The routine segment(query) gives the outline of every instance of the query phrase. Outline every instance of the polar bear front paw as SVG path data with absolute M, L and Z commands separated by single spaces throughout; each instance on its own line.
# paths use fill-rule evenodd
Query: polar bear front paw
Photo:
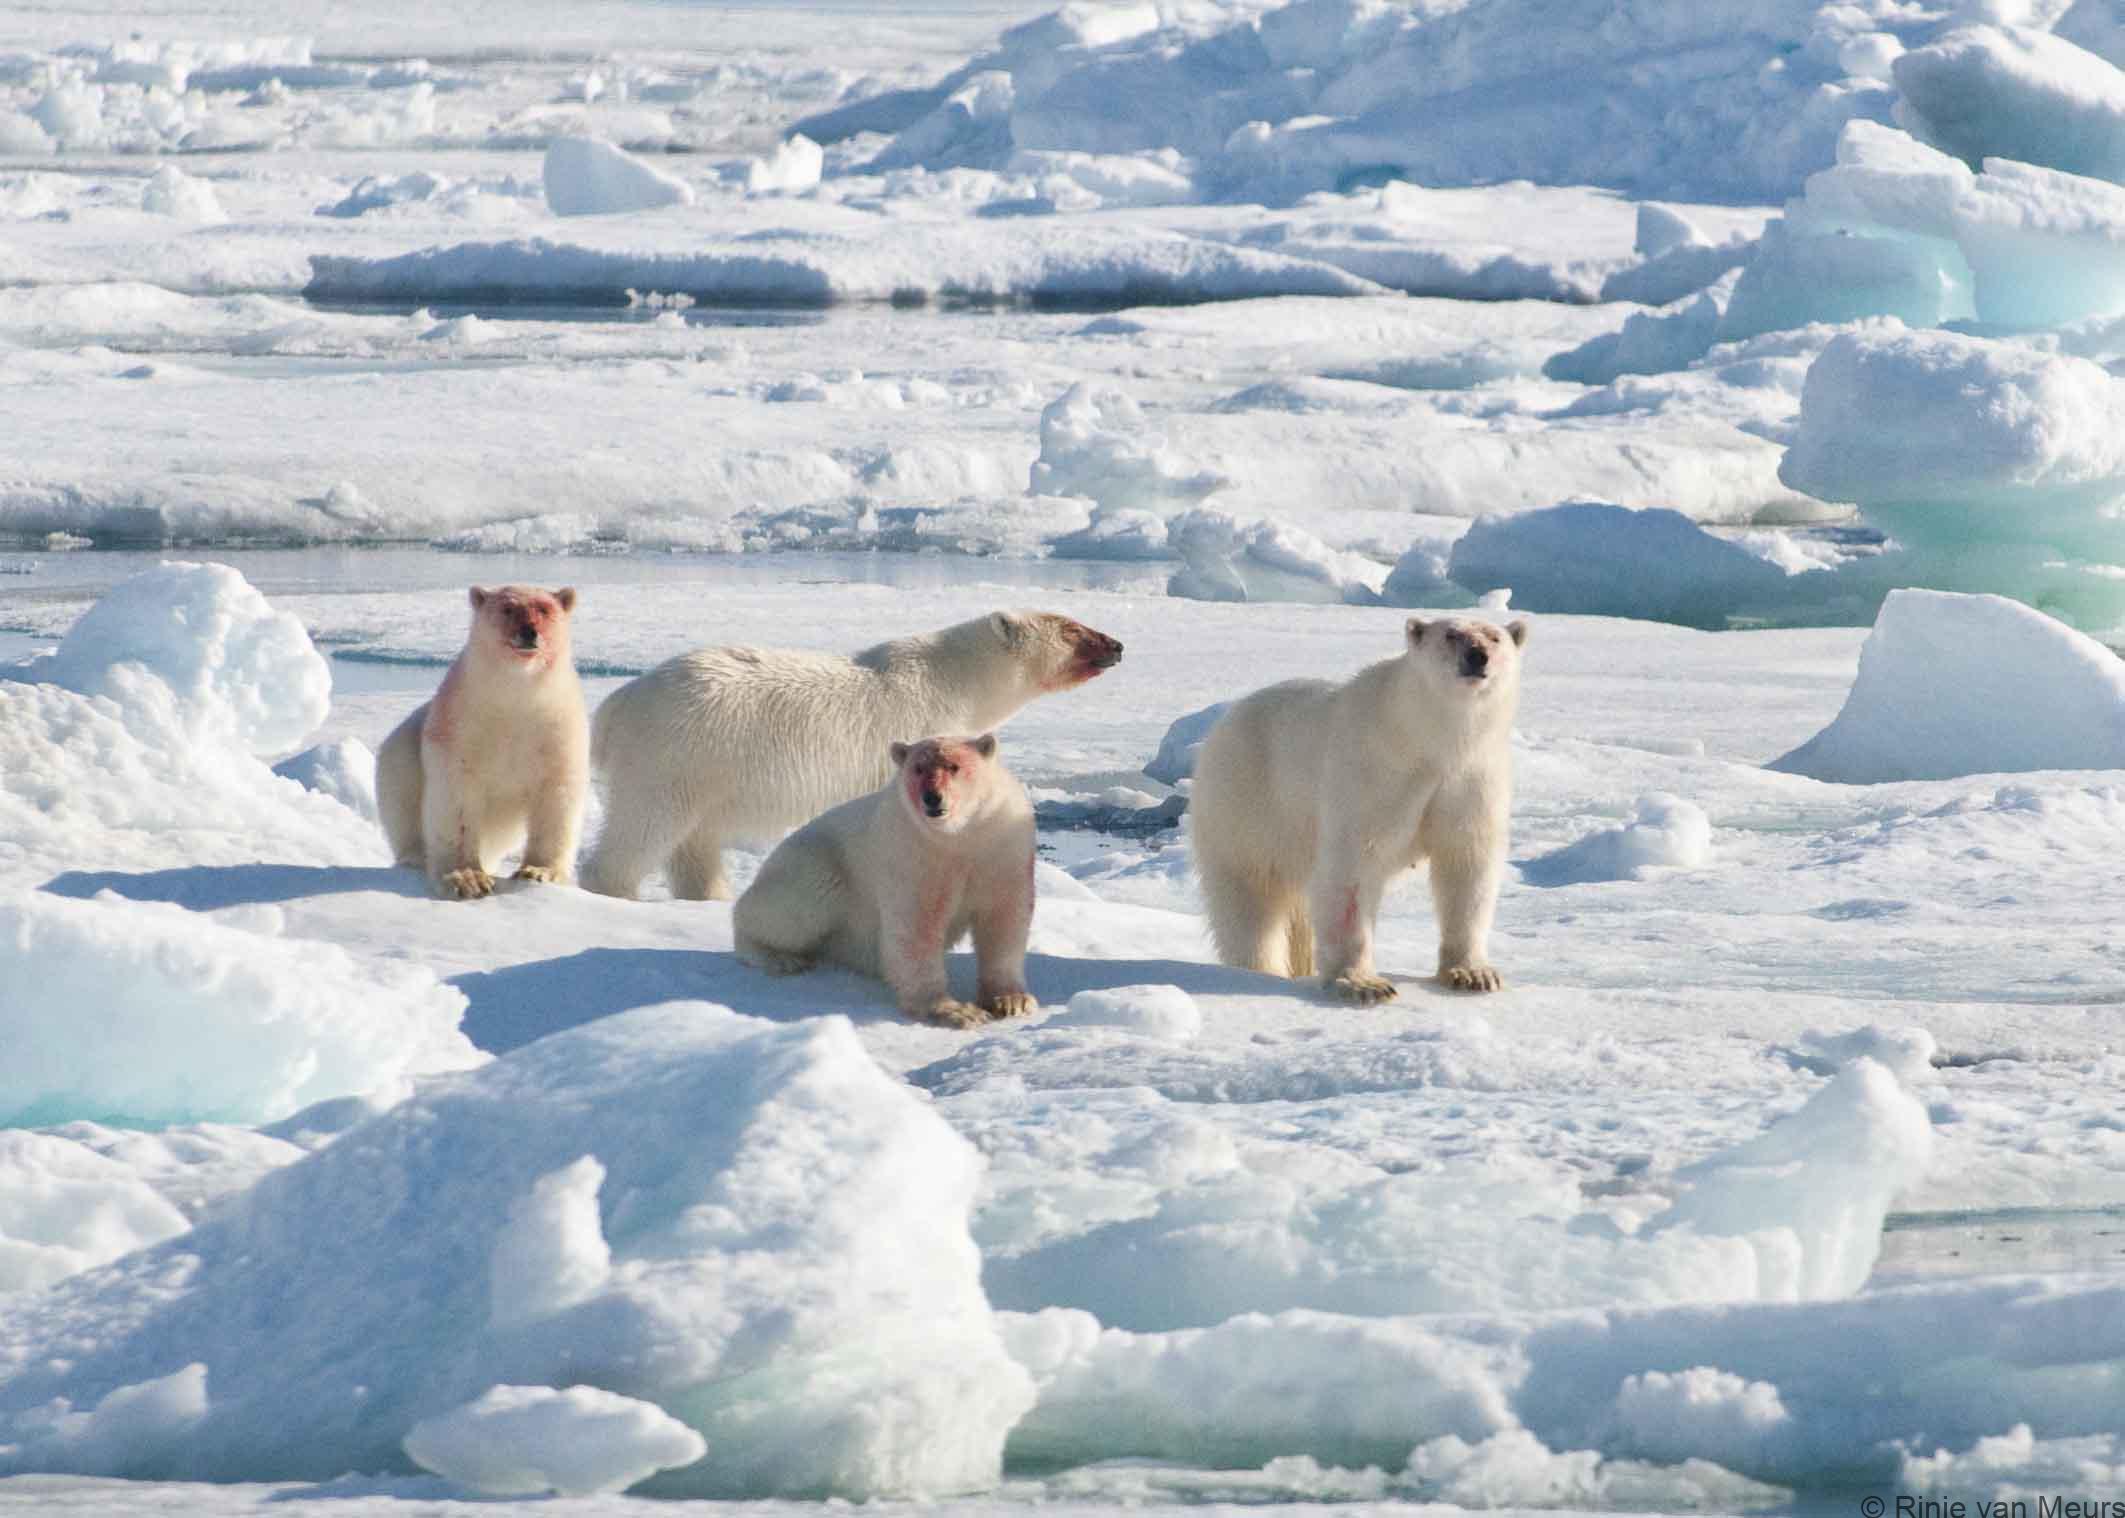
M 949 998 L 942 998 L 925 1007 L 912 1010 L 909 1015 L 920 1021 L 947 1028 L 968 1029 L 980 1026 L 988 1020 L 988 1014 L 979 1006 Z
M 1398 994 L 1395 986 L 1385 977 L 1373 972 L 1351 972 L 1335 978 L 1330 983 L 1333 990 L 1344 1000 L 1360 1006 L 1370 1006 L 1395 998 Z
M 1452 966 L 1442 969 L 1440 978 L 1445 985 L 1453 989 L 1477 992 L 1491 992 L 1501 990 L 1504 984 L 1501 974 L 1487 963 L 1472 963 Z
M 476 866 L 468 866 L 449 872 L 439 883 L 442 895 L 461 900 L 470 900 L 490 896 L 494 889 L 494 877 L 484 869 Z
M 1037 1009 L 1038 1003 L 1029 992 L 1022 990 L 999 992 L 983 998 L 980 1004 L 983 1011 L 992 1019 L 1000 1020 L 1029 1014 Z
M 566 872 L 560 867 L 555 866 L 525 864 L 514 875 L 514 880 L 550 884 L 567 884 Z

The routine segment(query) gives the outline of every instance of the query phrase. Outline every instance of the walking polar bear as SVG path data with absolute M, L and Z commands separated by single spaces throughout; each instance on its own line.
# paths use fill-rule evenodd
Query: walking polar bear
M 378 750 L 376 780 L 379 817 L 398 864 L 424 870 L 441 894 L 465 900 L 491 895 L 500 858 L 520 840 L 526 845 L 516 879 L 565 884 L 572 876 L 588 784 L 588 728 L 583 694 L 572 660 L 571 619 L 577 592 L 512 585 L 493 590 L 471 587 L 472 625 L 465 644 L 433 697 L 398 725 Z
M 677 656 L 613 692 L 597 711 L 592 750 L 606 800 L 603 829 L 585 869 L 585 885 L 603 894 L 633 897 L 644 877 L 662 865 L 677 899 L 726 899 L 731 895 L 721 852 L 733 843 L 765 843 L 832 806 L 875 789 L 890 776 L 889 745 L 941 732 L 987 732 L 1036 696 L 1073 688 L 1112 667 L 1122 656 L 1122 643 L 1058 613 L 1000 611 L 928 634 L 885 642 L 850 657 L 743 647 L 711 648 Z
M 1506 845 L 1511 781 L 1510 733 L 1528 624 L 1517 620 L 1504 630 L 1474 619 L 1409 619 L 1402 655 L 1370 666 L 1345 683 L 1305 678 L 1267 687 L 1235 703 L 1209 732 L 1196 765 L 1190 804 L 1193 851 L 1218 952 L 1224 962 L 1289 977 L 1319 973 L 1325 985 L 1361 1006 L 1393 998 L 1397 990 L 1373 965 L 1374 926 L 1383 891 L 1394 876 L 1428 859 L 1440 936 L 1438 978 L 1451 987 L 1490 992 L 1503 984 L 1486 953 Z
M 914 744 L 893 743 L 887 752 L 898 773 L 882 789 L 831 809 L 789 836 L 771 853 L 732 911 L 738 955 L 775 973 L 796 973 L 824 959 L 887 980 L 907 1017 L 958 1028 L 1032 1011 L 1036 1003 L 1025 987 L 1024 962 L 1034 901 L 1035 822 L 1033 809 L 1020 783 L 996 759 L 997 739 L 986 734 L 974 741 L 933 737 Z M 944 956 L 971 929 L 977 960 L 977 1004 L 951 997 Z

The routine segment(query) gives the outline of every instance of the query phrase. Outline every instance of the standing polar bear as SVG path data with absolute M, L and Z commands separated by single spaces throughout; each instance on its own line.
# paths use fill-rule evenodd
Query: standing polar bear
M 378 750 L 376 782 L 380 819 L 398 864 L 424 869 L 441 894 L 464 900 L 488 896 L 494 889 L 493 868 L 520 839 L 525 845 L 518 880 L 564 883 L 571 879 L 588 785 L 588 728 L 583 694 L 571 657 L 571 619 L 577 597 L 572 587 L 552 592 L 513 584 L 494 590 L 471 587 L 472 624 L 467 641 L 432 698 L 398 725 Z
M 634 896 L 646 874 L 664 866 L 674 898 L 726 899 L 731 895 L 721 851 L 733 843 L 764 843 L 839 803 L 873 790 L 889 778 L 888 746 L 939 732 L 986 732 L 1038 695 L 1071 689 L 1119 662 L 1122 643 L 1063 615 L 1002 610 L 937 632 L 885 642 L 850 657 L 739 646 L 704 649 L 672 658 L 609 695 L 596 714 L 592 753 L 607 803 L 602 831 L 585 868 L 585 885 L 605 895 Z
M 1035 819 L 1023 787 L 996 758 L 997 740 L 989 733 L 972 741 L 930 737 L 912 745 L 894 742 L 887 752 L 898 773 L 881 790 L 828 810 L 774 848 L 732 911 L 738 955 L 775 973 L 796 973 L 823 959 L 887 980 L 909 1018 L 961 1028 L 1031 1011 L 1036 1003 L 1025 987 L 1024 963 L 1034 899 Z M 977 1004 L 960 1003 L 949 992 L 945 955 L 971 929 L 977 960 Z
M 1528 625 L 1520 620 L 1503 629 L 1472 619 L 1411 620 L 1402 655 L 1370 666 L 1345 683 L 1303 678 L 1268 687 L 1236 702 L 1209 732 L 1196 765 L 1190 804 L 1194 854 L 1219 955 L 1227 963 L 1292 977 L 1314 973 L 1347 1000 L 1367 1005 L 1393 998 L 1397 989 L 1373 967 L 1374 923 L 1389 879 L 1428 859 L 1440 933 L 1439 978 L 1451 987 L 1490 992 L 1503 984 L 1486 955 L 1507 838 L 1511 777 L 1510 734 Z

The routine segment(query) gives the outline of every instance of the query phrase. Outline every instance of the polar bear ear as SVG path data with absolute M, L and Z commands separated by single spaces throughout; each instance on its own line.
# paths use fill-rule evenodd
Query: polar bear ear
M 994 758 L 998 745 L 995 733 L 985 733 L 973 741 L 971 748 L 984 760 Z
M 896 741 L 890 745 L 889 754 L 892 764 L 897 768 L 903 765 L 910 751 L 909 745 L 905 743 Z
M 572 614 L 577 604 L 577 590 L 572 587 L 563 587 L 554 593 L 554 598 L 560 606 L 564 613 Z
M 470 605 L 476 611 L 482 608 L 485 602 L 493 592 L 486 588 L 477 585 L 470 587 L 469 594 Z
M 1412 617 L 1406 621 L 1406 629 L 1408 641 L 1413 645 L 1420 643 L 1428 625 L 1422 618 Z
M 1506 630 L 1516 647 L 1525 647 L 1531 632 L 1531 624 L 1524 619 L 1517 619 L 1507 625 Z
M 997 633 L 1006 643 L 1015 644 L 1023 635 L 1024 627 L 1020 618 L 1008 611 L 997 611 L 991 615 L 991 623 Z

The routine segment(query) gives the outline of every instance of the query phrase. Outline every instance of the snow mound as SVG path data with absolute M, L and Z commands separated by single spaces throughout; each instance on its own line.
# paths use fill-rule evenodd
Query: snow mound
M 1628 617 L 1719 629 L 1738 611 L 1783 600 L 1788 576 L 1780 567 L 1737 544 L 1711 534 L 1677 511 L 1657 508 L 1638 510 L 1607 503 L 1577 502 L 1515 514 L 1480 518 L 1451 546 L 1447 577 L 1472 595 L 1510 586 L 1516 605 L 1532 611 Z
M 1618 1389 L 1614 1407 L 1622 1445 L 1632 1454 L 1672 1463 L 1694 1457 L 1747 1468 L 1762 1465 L 1762 1447 L 1792 1421 L 1775 1384 L 1751 1380 L 1708 1366 L 1694 1366 L 1670 1374 L 1654 1370 L 1628 1376 Z
M 493 1495 L 585 1494 L 622 1491 L 663 1469 L 691 1464 L 707 1451 L 700 1434 L 652 1404 L 583 1385 L 561 1389 L 498 1385 L 463 1407 L 416 1424 L 403 1441 L 406 1454 L 419 1465 L 469 1489 Z
M 2020 1503 L 2035 1508 L 2032 1498 L 2070 1490 L 2089 1508 L 2125 1500 L 2125 1436 L 2104 1433 L 2058 1438 L 2038 1438 L 2029 1423 L 2018 1423 L 2004 1433 L 1979 1439 L 1960 1453 L 1937 1447 L 1932 1456 L 1904 1453 L 1898 1478 L 1899 1487 L 1933 1501 L 1958 1496 L 1984 1502 Z
M 1277 519 L 1246 519 L 1203 506 L 1168 521 L 1168 543 L 1185 563 L 1167 582 L 1168 595 L 1208 601 L 1300 601 L 1377 605 L 1391 568 L 1358 552 L 1333 549 L 1302 527 Z
M 456 244 L 391 256 L 313 255 L 306 295 L 316 300 L 623 302 L 628 291 L 653 291 L 721 304 L 827 304 L 838 301 L 1014 300 L 1148 304 L 1236 300 L 1283 295 L 1348 296 L 1380 293 L 1380 287 L 1317 261 L 1225 244 L 1156 228 L 1040 224 L 978 220 L 948 228 L 887 220 L 859 234 L 764 231 L 733 240 L 715 224 L 623 225 L 565 244 L 543 238 Z M 598 241 L 651 241 L 651 235 L 676 247 L 600 246 Z
M 1196 162 L 1199 188 L 1227 200 L 1291 205 L 1308 194 L 1397 179 L 1433 187 L 1526 179 L 1553 185 L 1607 185 L 1643 194 L 1743 202 L 1775 199 L 1824 158 L 1840 124 L 1854 116 L 1886 117 L 1894 100 L 1882 56 L 1901 46 L 1869 9 L 1813 5 L 1675 7 L 1656 3 L 1555 5 L 1546 0 L 1419 6 L 1306 0 L 1284 4 L 1068 6 L 1015 28 L 934 88 L 843 108 L 799 125 L 815 135 L 898 131 L 885 163 L 1001 168 L 1015 149 L 1121 154 L 1170 148 Z
M 1185 715 L 1175 720 L 1162 737 L 1156 754 L 1144 767 L 1144 773 L 1150 778 L 1168 785 L 1178 785 L 1184 780 L 1191 778 L 1198 754 L 1211 729 L 1229 707 L 1230 702 L 1220 702 Z
M 323 722 L 330 706 L 330 670 L 295 615 L 275 611 L 239 571 L 224 565 L 171 562 L 127 579 L 110 589 L 70 630 L 53 656 L 26 671 L 38 680 L 91 696 L 108 696 L 133 719 L 151 717 L 189 735 L 194 742 L 227 745 L 265 756 L 290 750 Z
M 1881 1224 L 1896 1196 L 1923 1175 L 1933 1151 L 1933 1132 L 1924 1106 L 1880 1063 L 1861 1057 L 1839 1071 L 1800 1109 L 1753 1139 L 1676 1173 L 1688 1186 L 1671 1209 L 1648 1226 L 1655 1237 L 1681 1229 L 1705 1236 L 1744 1235 L 1755 1248 L 1758 1299 L 1803 1301 L 1849 1296 L 1863 1285 L 1880 1253 Z
M 2027 28 L 1980 25 L 1960 28 L 1896 58 L 1892 69 L 1901 96 L 1898 117 L 1921 139 L 1976 166 L 1988 158 L 2002 158 L 2113 181 L 2125 181 L 2125 74 L 2105 59 L 2061 37 Z
M 375 785 L 376 760 L 373 752 L 357 738 L 345 737 L 301 751 L 273 766 L 273 773 L 296 782 L 310 791 L 332 798 L 372 823 L 378 819 Z
M 85 1118 L 151 1124 L 203 1120 L 257 1124 L 277 1120 L 325 1098 L 403 1089 L 409 1077 L 468 1068 L 484 1059 L 459 1030 L 466 999 L 421 966 L 360 964 L 337 945 L 292 940 L 231 927 L 172 905 L 105 898 L 89 901 L 25 892 L 0 897 L 0 982 L 9 986 L 9 1052 L 0 1065 L 0 1122 L 22 1127 Z
M 2049 616 L 2005 597 L 1904 589 L 1889 594 L 1860 653 L 1857 677 L 1842 709 L 1828 727 L 1769 767 L 1834 783 L 1863 784 L 2035 769 L 2125 769 L 2125 661 L 2094 640 Z
M 64 1418 L 189 1361 L 211 1366 L 212 1392 L 178 1448 L 136 1447 L 128 1474 L 188 1479 L 277 1480 L 411 1469 L 400 1443 L 419 1423 L 459 1411 L 494 1386 L 591 1386 L 658 1406 L 704 1437 L 715 1458 L 656 1479 L 654 1490 L 673 1495 L 933 1496 L 996 1481 L 1005 1434 L 1032 1402 L 1030 1377 L 1003 1353 L 967 1224 L 982 1168 L 976 1151 L 915 1094 L 881 1071 L 844 1018 L 771 1025 L 697 1002 L 626 1011 L 533 1043 L 476 1071 L 437 1081 L 215 1210 L 188 1235 L 18 1301 L 0 1321 L 0 1472 L 102 1470 L 58 1434 Z M 584 1459 L 620 1453 L 576 1423 L 566 1437 Z
M 1649 870 L 1665 868 L 1699 868 L 1711 861 L 1711 827 L 1705 812 L 1695 804 L 1664 792 L 1640 797 L 1631 822 L 1590 834 L 1552 853 L 1524 863 L 1521 875 L 1531 884 L 1555 886 L 1626 880 L 1644 880 Z
M 1857 503 L 1872 520 L 1911 542 L 2030 541 L 2060 529 L 2107 538 L 2114 530 L 2106 509 L 2125 492 L 2125 384 L 2091 361 L 2011 343 L 1942 332 L 1875 331 L 1842 334 L 1828 344 L 1807 372 L 1796 435 L 1778 473 L 1784 483 L 1822 499 Z
M 594 137 L 558 137 L 549 145 L 543 163 L 543 182 L 548 205 L 556 215 L 569 216 L 623 213 L 693 205 L 696 194 L 687 182 L 644 163 L 613 144 Z
M 2108 181 L 2000 158 L 1986 158 L 1976 174 L 1961 160 L 1875 122 L 1854 121 L 1839 140 L 1834 166 L 1808 177 L 1804 195 L 1766 228 L 1757 254 L 1742 272 L 1719 328 L 1727 341 L 1815 322 L 1846 322 L 1889 315 L 1915 327 L 1928 327 L 1973 318 L 2011 330 L 2048 327 L 2125 312 L 2125 189 Z
M 1086 497 L 1108 511 L 1193 505 L 1229 482 L 1222 475 L 1198 468 L 1171 448 L 1163 435 L 1151 427 L 1139 405 L 1125 393 L 1081 381 L 1043 409 L 1040 422 L 1040 451 L 1031 468 L 1028 494 Z
M 1795 1301 L 1850 1295 L 1872 1267 L 1887 1208 L 1923 1175 L 1931 1138 L 1926 1112 L 1881 1065 L 1859 1058 L 1763 1133 L 1679 1173 L 1674 1204 L 1632 1230 L 1592 1205 L 1572 1180 L 1507 1157 L 1448 1157 L 1411 1173 L 1291 1176 L 1246 1164 L 1227 1137 L 1185 1121 L 1144 1148 L 1173 1156 L 1159 1190 L 1110 1214 L 1060 1215 L 1054 1177 L 998 1164 L 984 1215 L 985 1278 L 992 1301 L 1013 1311 L 1076 1307 L 1119 1329 L 1165 1332 L 1221 1324 L 1238 1314 L 1306 1309 L 1367 1315 L 1513 1313 L 1632 1303 Z M 1149 1088 L 1181 1101 L 1317 1103 L 1358 1091 L 1406 1093 L 1418 1086 L 1484 1092 L 1538 1080 L 1568 1084 L 1583 1078 L 1584 1044 L 1532 1049 L 1483 1025 L 1346 1045 L 1225 1052 L 1203 1044 L 1143 1045 L 1117 1070 L 1114 1042 L 1045 1027 L 980 1041 L 909 1078 L 947 1100 L 994 1088 L 1022 1104 L 1030 1092 Z
M 745 182 L 748 193 L 795 193 L 814 188 L 819 184 L 825 156 L 820 145 L 801 134 L 794 134 L 777 145 L 767 157 L 753 161 L 747 166 Z
M 1200 1034 L 1203 1024 L 1201 1009 L 1187 992 L 1174 985 L 1145 985 L 1076 992 L 1064 1010 L 1051 1016 L 1043 1026 L 1054 1028 L 1100 1027 L 1113 1028 L 1168 1042 L 1183 1043 Z
M 210 182 L 189 175 L 171 165 L 164 165 L 148 181 L 143 192 L 143 209 L 149 212 L 199 224 L 218 224 L 228 219 Z
M 44 1288 L 63 1278 L 186 1231 L 188 1220 L 131 1167 L 58 1135 L 18 1130 L 0 1131 L 0 1294 Z

